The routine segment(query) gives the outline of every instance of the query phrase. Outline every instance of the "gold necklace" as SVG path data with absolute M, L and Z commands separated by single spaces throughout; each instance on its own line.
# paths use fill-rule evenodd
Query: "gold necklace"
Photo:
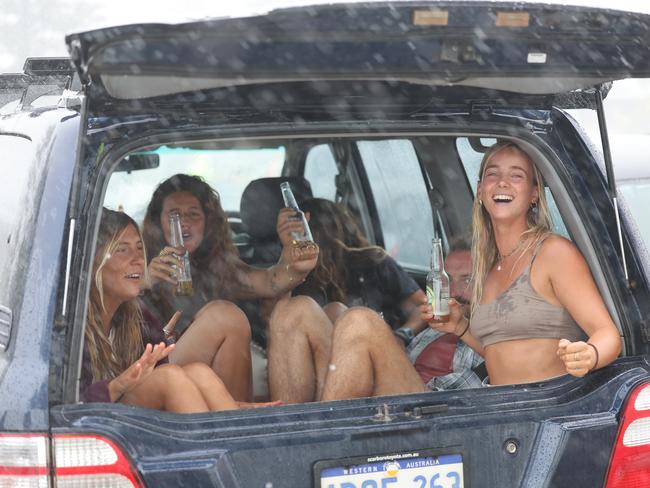
M 522 237 L 514 248 L 508 253 L 504 255 L 503 255 L 498 251 L 498 247 L 497 246 L 498 260 L 496 270 L 499 271 L 502 269 L 502 264 L 504 260 L 512 255 L 518 250 L 520 249 L 525 240 L 523 237 Z

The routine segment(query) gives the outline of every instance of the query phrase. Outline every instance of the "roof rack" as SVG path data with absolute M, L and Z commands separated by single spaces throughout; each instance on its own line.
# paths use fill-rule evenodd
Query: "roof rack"
M 23 67 L 24 73 L 0 74 L 0 108 L 11 102 L 17 101 L 16 107 L 12 107 L 12 111 L 19 111 L 31 106 L 38 99 L 48 96 L 55 97 L 56 103 L 44 103 L 44 105 L 56 105 L 63 98 L 66 91 L 79 91 L 81 87 L 70 59 L 65 57 L 31 57 L 26 59 Z

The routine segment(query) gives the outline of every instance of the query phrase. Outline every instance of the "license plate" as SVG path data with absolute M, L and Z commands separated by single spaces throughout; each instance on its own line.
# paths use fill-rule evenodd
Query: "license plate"
M 433 455 L 418 453 L 403 453 L 395 455 L 369 457 L 362 463 L 326 467 L 320 471 L 320 488 L 464 488 L 462 455 L 458 454 Z

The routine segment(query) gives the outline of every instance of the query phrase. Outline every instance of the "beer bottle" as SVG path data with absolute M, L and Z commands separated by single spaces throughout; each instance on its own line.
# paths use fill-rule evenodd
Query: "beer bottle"
M 303 227 L 303 232 L 292 232 L 291 235 L 294 247 L 303 247 L 313 242 L 313 238 L 308 223 L 304 214 L 299 207 L 290 186 L 289 182 L 285 181 L 280 185 L 285 207 L 293 209 L 296 213 L 294 218 L 302 221 Z
M 186 250 L 180 258 L 180 261 L 176 268 L 177 285 L 175 290 L 175 294 L 181 296 L 188 296 L 193 295 L 193 287 L 190 266 L 189 254 Z M 171 212 L 169 216 L 170 240 L 173 247 L 183 247 L 184 244 L 182 235 L 180 214 L 176 212 Z
M 428 301 L 433 310 L 433 322 L 447 322 L 449 319 L 449 307 L 450 285 L 449 278 L 444 269 L 444 263 L 441 239 L 437 237 L 432 239 L 431 264 L 431 268 L 427 276 L 426 283 L 426 289 Z

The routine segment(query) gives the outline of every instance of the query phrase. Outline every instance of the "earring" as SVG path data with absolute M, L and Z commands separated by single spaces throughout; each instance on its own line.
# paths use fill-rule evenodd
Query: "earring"
M 530 207 L 532 211 L 532 212 L 536 214 L 538 210 L 537 205 L 537 201 L 532 201 Z
M 482 200 L 483 199 L 479 199 L 479 205 L 482 206 L 483 205 Z

